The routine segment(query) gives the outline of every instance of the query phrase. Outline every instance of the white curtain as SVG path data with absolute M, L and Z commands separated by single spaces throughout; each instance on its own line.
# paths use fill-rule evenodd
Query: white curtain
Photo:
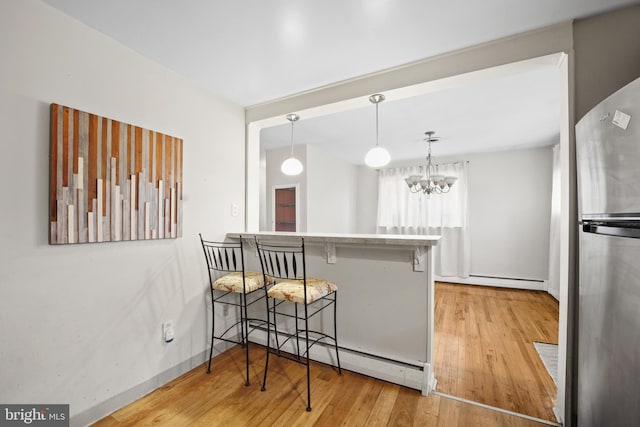
M 559 301 L 560 277 L 560 237 L 561 195 L 561 187 L 560 162 L 559 160 L 560 146 L 556 144 L 553 148 L 552 183 L 551 200 L 550 234 L 549 261 L 549 275 L 548 292 Z
M 424 168 L 417 166 L 383 169 L 379 175 L 377 225 L 379 233 L 394 234 L 438 234 L 442 236 L 434 251 L 435 274 L 441 276 L 468 277 L 470 268 L 470 249 L 469 238 L 467 162 L 438 165 L 438 174 L 457 176 L 458 179 L 449 192 L 445 194 L 428 196 L 422 193 L 418 194 L 411 193 L 404 179 L 408 175 L 424 173 Z

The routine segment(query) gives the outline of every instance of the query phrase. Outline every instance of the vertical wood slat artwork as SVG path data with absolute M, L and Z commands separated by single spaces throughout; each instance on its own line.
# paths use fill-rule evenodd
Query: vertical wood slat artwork
M 182 236 L 182 181 L 183 143 L 182 139 L 84 112 L 53 103 L 51 107 L 50 200 L 49 206 L 50 228 L 50 244 L 57 244 L 174 238 Z

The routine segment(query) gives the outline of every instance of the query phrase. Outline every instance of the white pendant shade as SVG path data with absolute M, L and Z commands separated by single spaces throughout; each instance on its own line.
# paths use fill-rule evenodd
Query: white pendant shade
M 381 147 L 372 147 L 367 153 L 365 157 L 365 164 L 372 168 L 378 168 L 386 166 L 390 161 L 390 154 L 385 148 Z
M 299 175 L 303 170 L 303 166 L 301 162 L 297 158 L 293 157 L 290 157 L 282 163 L 281 168 L 282 173 L 286 175 L 291 176 Z

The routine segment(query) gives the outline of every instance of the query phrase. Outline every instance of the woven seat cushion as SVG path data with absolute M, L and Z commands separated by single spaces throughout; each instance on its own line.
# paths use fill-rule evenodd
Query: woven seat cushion
M 268 296 L 272 298 L 291 301 L 294 302 L 304 304 L 304 288 L 302 280 L 283 280 L 268 290 Z M 307 303 L 310 303 L 327 295 L 337 291 L 337 285 L 324 279 L 307 278 Z
M 243 289 L 242 272 L 232 272 L 222 276 L 216 280 L 212 285 L 214 289 L 222 291 L 242 293 Z M 260 272 L 247 271 L 245 274 L 245 282 L 246 292 L 249 293 L 264 286 L 264 275 Z

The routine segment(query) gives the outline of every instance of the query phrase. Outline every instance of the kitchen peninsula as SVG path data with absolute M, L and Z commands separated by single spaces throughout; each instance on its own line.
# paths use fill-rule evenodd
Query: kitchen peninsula
M 254 233 L 227 233 L 228 240 L 244 239 L 247 268 L 260 271 L 260 264 L 256 254 L 254 238 L 264 241 L 284 243 L 305 240 L 307 276 L 327 279 L 338 284 L 338 340 L 340 347 L 340 359 L 343 368 L 419 390 L 427 395 L 434 385 L 432 361 L 433 347 L 430 337 L 433 337 L 433 246 L 439 242 L 440 236 L 418 235 L 350 234 L 319 233 L 258 232 Z M 310 358 L 332 364 L 331 354 L 323 346 L 313 346 Z M 266 345 L 266 334 L 251 335 L 253 341 Z M 330 326 L 332 319 L 322 319 Z

